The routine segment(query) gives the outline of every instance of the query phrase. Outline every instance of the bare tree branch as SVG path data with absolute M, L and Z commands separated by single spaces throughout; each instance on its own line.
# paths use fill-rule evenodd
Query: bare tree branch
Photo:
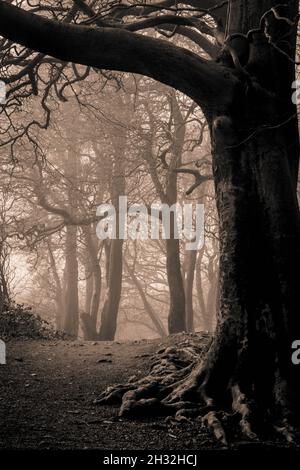
M 43 18 L 9 4 L 0 2 L 0 34 L 9 39 L 29 48 L 54 57 L 66 62 L 73 62 L 94 67 L 127 72 L 139 73 L 153 78 L 177 89 L 188 95 L 211 114 L 217 106 L 218 110 L 230 102 L 233 93 L 238 80 L 235 76 L 218 64 L 202 59 L 195 54 L 164 41 L 144 36 L 127 31 L 111 28 L 93 28 L 67 24 Z

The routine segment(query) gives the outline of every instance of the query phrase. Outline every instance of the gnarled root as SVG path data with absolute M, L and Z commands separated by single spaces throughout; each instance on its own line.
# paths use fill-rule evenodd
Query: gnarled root
M 288 443 L 294 443 L 294 435 L 289 420 L 287 401 L 279 388 L 274 390 L 277 381 L 266 381 L 266 385 L 270 385 L 268 393 L 260 396 L 261 382 L 256 381 L 256 367 L 247 368 L 249 356 L 244 344 L 239 348 L 236 343 L 233 344 L 237 353 L 234 357 L 235 368 L 232 364 L 232 345 L 230 338 L 222 342 L 215 339 L 211 347 L 211 336 L 202 333 L 191 335 L 178 335 L 179 340 L 177 347 L 169 346 L 159 350 L 152 359 L 149 374 L 137 381 L 129 381 L 124 385 L 116 385 L 105 390 L 95 403 L 102 405 L 121 404 L 119 416 L 127 418 L 135 418 L 159 416 L 167 416 L 169 420 L 179 422 L 194 419 L 202 420 L 203 425 L 210 429 L 212 433 L 222 446 L 228 446 L 228 435 L 233 434 L 235 438 L 250 441 L 254 443 L 258 441 L 257 435 L 264 427 L 270 429 L 270 420 L 272 423 L 271 428 L 286 439 Z M 276 396 L 276 390 L 280 392 L 280 407 Z
M 242 393 L 238 384 L 236 384 L 231 387 L 232 397 L 232 409 L 238 413 L 241 418 L 239 422 L 241 428 L 242 434 L 250 440 L 254 440 L 258 438 L 252 430 L 250 420 L 252 414 L 251 403 L 247 399 L 246 395 Z
M 194 409 L 198 406 L 195 402 L 197 387 L 197 376 L 198 364 L 202 359 L 206 352 L 211 341 L 211 336 L 207 334 L 191 335 L 183 335 L 178 335 L 181 339 L 176 347 L 170 346 L 161 349 L 150 359 L 151 363 L 149 374 L 137 381 L 130 381 L 124 385 L 118 384 L 112 387 L 108 387 L 94 403 L 104 405 L 110 405 L 121 404 L 120 416 L 129 416 L 131 415 L 144 416 L 149 414 L 154 415 L 173 415 L 177 412 L 183 409 Z

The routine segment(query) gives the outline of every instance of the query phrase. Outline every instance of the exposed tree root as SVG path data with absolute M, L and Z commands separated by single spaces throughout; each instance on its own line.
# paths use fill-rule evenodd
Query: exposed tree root
M 144 416 L 149 414 L 166 415 L 175 415 L 177 411 L 190 408 L 193 410 L 198 406 L 193 402 L 189 402 L 188 397 L 193 395 L 197 387 L 197 381 L 192 377 L 195 375 L 196 365 L 205 354 L 211 341 L 211 337 L 207 334 L 197 335 L 184 335 L 180 334 L 181 340 L 176 347 L 170 346 L 162 348 L 150 359 L 151 363 L 150 370 L 148 375 L 139 380 L 130 379 L 125 385 L 119 384 L 112 387 L 108 387 L 94 403 L 104 405 L 110 405 L 121 404 L 120 416 Z
M 279 426 L 274 425 L 276 426 L 274 428 L 276 432 L 285 438 L 288 443 L 293 444 L 295 441 L 295 436 L 293 427 L 290 424 L 285 418 L 282 422 L 283 423 Z
M 268 416 L 273 423 L 271 426 L 273 434 L 280 435 L 290 444 L 294 442 L 294 434 L 288 418 L 289 413 L 284 401 L 280 404 L 281 410 L 274 420 L 274 414 L 268 409 L 263 417 L 252 392 L 253 384 L 249 387 L 246 380 L 243 387 L 237 380 L 233 380 L 234 374 L 229 377 L 224 389 L 214 390 L 216 383 L 212 377 L 211 368 L 207 367 L 206 355 L 212 340 L 211 336 L 207 334 L 197 334 L 191 335 L 181 334 L 177 336 L 179 340 L 176 347 L 168 346 L 160 349 L 151 359 L 151 366 L 148 375 L 138 380 L 133 377 L 124 385 L 118 384 L 105 390 L 94 403 L 101 405 L 110 405 L 121 404 L 119 416 L 125 418 L 135 418 L 159 416 L 166 416 L 168 420 L 178 422 L 199 419 L 212 433 L 222 446 L 228 446 L 228 430 L 235 427 L 235 432 L 248 441 L 258 442 L 257 431 L 263 422 L 268 424 Z M 218 364 L 213 365 L 218 368 Z
M 227 447 L 228 445 L 226 434 L 223 426 L 216 412 L 210 411 L 210 412 L 206 414 L 203 418 L 203 423 L 207 425 L 207 427 L 211 429 L 217 440 Z
M 252 431 L 250 422 L 249 420 L 251 416 L 251 406 L 246 397 L 241 391 L 239 386 L 237 384 L 231 387 L 232 393 L 232 409 L 236 411 L 240 416 L 241 418 L 239 422 L 243 435 L 247 437 L 249 440 L 253 440 L 257 438 L 256 434 Z

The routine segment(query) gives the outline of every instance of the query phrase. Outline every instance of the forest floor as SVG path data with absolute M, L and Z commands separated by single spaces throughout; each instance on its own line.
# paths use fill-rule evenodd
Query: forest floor
M 150 358 L 160 346 L 175 343 L 178 338 L 173 337 L 163 340 L 124 342 L 52 341 L 42 340 L 12 340 L 7 343 L 7 364 L 0 367 L 0 449 L 112 449 L 129 450 L 144 449 L 151 450 L 210 449 L 218 446 L 209 433 L 196 422 L 175 424 L 156 418 L 150 420 L 136 421 L 122 420 L 118 418 L 118 407 L 94 405 L 94 401 L 107 386 L 127 381 L 130 376 L 142 377 L 149 368 Z M 247 444 L 239 442 L 239 446 Z

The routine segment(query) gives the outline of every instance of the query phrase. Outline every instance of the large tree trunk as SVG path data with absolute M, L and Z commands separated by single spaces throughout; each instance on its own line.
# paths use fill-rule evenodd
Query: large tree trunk
M 278 135 L 269 133 L 250 142 L 241 151 L 215 152 L 214 159 L 217 200 L 220 222 L 220 282 L 219 319 L 216 337 L 195 383 L 200 385 L 198 391 L 210 406 L 224 407 L 230 390 L 233 409 L 242 414 L 241 424 L 248 433 L 248 422 L 253 418 L 251 406 L 255 408 L 255 417 L 261 416 L 263 421 L 270 409 L 283 419 L 287 417 L 292 396 L 296 391 L 296 374 L 291 361 L 291 344 L 299 334 L 299 318 L 295 314 L 299 309 L 299 295 L 297 291 L 297 272 L 299 265 L 299 217 L 283 142 Z

